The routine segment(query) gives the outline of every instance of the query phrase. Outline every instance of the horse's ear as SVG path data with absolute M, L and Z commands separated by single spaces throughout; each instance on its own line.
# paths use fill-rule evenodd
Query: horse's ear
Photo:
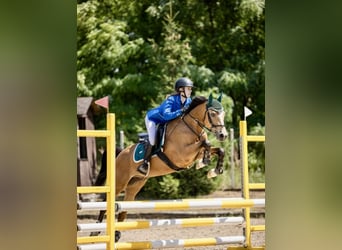
M 210 107 L 212 104 L 213 97 L 211 92 L 208 99 L 208 104 L 206 105 Z
M 222 97 L 222 91 L 217 99 L 221 104 Z

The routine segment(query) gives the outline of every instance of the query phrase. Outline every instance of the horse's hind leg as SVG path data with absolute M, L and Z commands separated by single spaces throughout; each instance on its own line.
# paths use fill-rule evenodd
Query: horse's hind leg
M 97 223 L 101 223 L 103 220 L 106 213 L 106 210 L 100 210 L 97 221 L 95 222 Z M 116 198 L 122 190 L 124 188 L 116 187 Z M 96 236 L 100 234 L 102 232 L 98 231 L 96 232 L 92 232 L 91 231 L 90 236 Z M 106 201 L 106 195 L 105 198 L 104 197 L 103 201 Z
M 142 178 L 144 179 L 133 177 L 130 181 L 125 191 L 124 201 L 134 201 L 135 198 L 138 193 L 145 184 L 147 180 L 147 178 Z M 125 211 L 121 211 L 118 216 L 118 221 L 120 222 L 125 220 L 126 218 L 127 212 Z
M 97 220 L 96 223 L 101 223 L 103 220 L 104 216 L 106 212 L 106 210 L 100 210 L 100 212 Z M 96 236 L 100 234 L 102 232 L 98 231 L 96 232 L 91 232 L 90 236 Z
M 140 178 L 133 177 L 130 181 L 125 191 L 124 201 L 133 201 L 138 193 L 145 184 L 147 180 L 147 178 L 142 179 Z M 127 211 L 121 211 L 118 215 L 118 222 L 121 222 L 125 220 L 127 216 Z M 116 242 L 120 239 L 121 235 L 120 231 L 116 231 L 115 234 L 115 242 Z

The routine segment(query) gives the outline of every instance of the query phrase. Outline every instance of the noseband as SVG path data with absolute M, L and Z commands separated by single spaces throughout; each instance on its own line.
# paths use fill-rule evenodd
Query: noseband
M 201 137 L 204 133 L 204 129 L 205 129 L 213 133 L 213 128 L 222 127 L 224 127 L 224 125 L 220 124 L 214 124 L 210 116 L 208 111 L 211 110 L 215 111 L 215 112 L 219 113 L 218 111 L 213 108 L 206 108 L 206 112 L 204 113 L 203 122 L 199 120 L 195 117 L 190 114 L 192 113 L 188 113 L 181 117 L 181 118 L 183 121 L 192 132 L 200 139 Z M 184 119 L 184 118 L 186 115 L 190 115 L 188 116 L 193 119 L 202 130 L 202 131 L 199 135 L 195 130 L 195 129 L 190 126 Z M 209 122 L 211 126 L 209 129 L 204 123 L 206 114 L 208 117 Z

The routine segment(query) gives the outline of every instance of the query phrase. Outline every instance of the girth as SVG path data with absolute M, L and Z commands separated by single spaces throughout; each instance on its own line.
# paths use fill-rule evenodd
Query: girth
M 187 168 L 181 168 L 177 166 L 167 157 L 165 153 L 160 150 L 156 153 L 158 156 L 158 157 L 172 169 L 176 171 L 178 171 L 186 169 Z

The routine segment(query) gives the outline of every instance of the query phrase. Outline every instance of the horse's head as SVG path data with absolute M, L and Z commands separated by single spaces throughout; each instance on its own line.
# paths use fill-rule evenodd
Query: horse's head
M 221 96 L 217 99 L 213 99 L 211 94 L 208 99 L 202 96 L 198 96 L 194 98 L 190 106 L 186 112 L 186 114 L 190 114 L 190 116 L 197 122 L 200 127 L 205 128 L 212 132 L 216 135 L 217 140 L 221 141 L 225 140 L 228 136 L 228 134 L 224 124 L 224 119 L 225 113 L 223 107 L 221 103 Z
M 216 135 L 217 140 L 221 141 L 225 140 L 228 136 L 227 130 L 226 130 L 224 122 L 225 112 L 221 103 L 222 93 L 221 94 L 218 99 L 213 99 L 211 94 L 210 94 L 206 107 L 207 111 L 208 129 Z

